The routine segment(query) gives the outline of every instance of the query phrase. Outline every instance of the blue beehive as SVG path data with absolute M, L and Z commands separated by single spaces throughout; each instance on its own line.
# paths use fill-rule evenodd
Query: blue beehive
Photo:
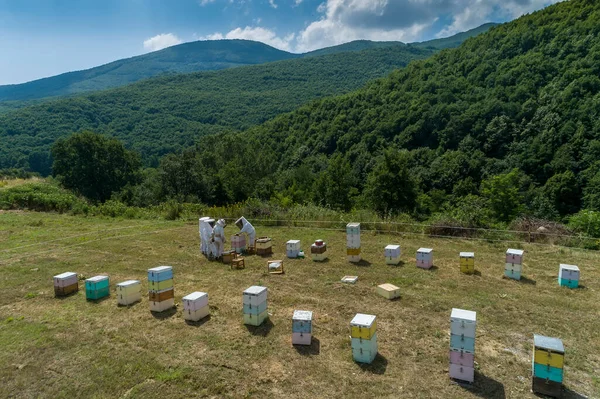
M 573 265 L 561 264 L 559 268 L 559 272 L 558 281 L 560 286 L 565 286 L 569 288 L 576 288 L 579 286 L 580 272 L 579 268 Z
M 95 276 L 85 280 L 86 295 L 86 299 L 91 300 L 97 300 L 110 295 L 110 291 L 109 284 L 109 276 Z

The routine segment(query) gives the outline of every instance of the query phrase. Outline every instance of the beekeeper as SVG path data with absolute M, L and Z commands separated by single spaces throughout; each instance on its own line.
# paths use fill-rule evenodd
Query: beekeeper
M 209 249 L 209 240 L 210 234 L 208 234 L 207 221 L 210 220 L 210 217 L 200 217 L 199 220 L 199 226 L 200 246 L 201 254 L 208 255 Z
M 255 247 L 256 231 L 252 224 L 249 222 L 242 216 L 235 222 L 236 226 L 240 229 L 240 233 L 245 233 L 248 237 L 247 246 L 251 247 Z
M 213 255 L 214 259 L 220 259 L 223 253 L 226 240 L 225 235 L 224 229 L 226 225 L 225 219 L 219 219 L 216 224 L 213 230 L 212 235 L 212 241 L 214 244 L 214 251 Z

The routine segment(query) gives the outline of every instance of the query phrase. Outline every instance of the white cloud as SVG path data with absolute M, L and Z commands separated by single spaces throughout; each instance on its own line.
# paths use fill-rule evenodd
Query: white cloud
M 277 9 L 278 5 L 276 4 L 274 0 L 268 0 L 271 7 L 275 9 Z
M 304 1 L 302 0 L 295 0 L 295 6 L 301 5 L 300 4 Z
M 164 33 L 155 36 L 144 41 L 143 45 L 145 49 L 151 51 L 155 51 L 159 50 L 175 45 L 182 43 L 182 41 L 177 36 L 172 33 Z
M 239 27 L 232 30 L 225 34 L 219 33 L 215 33 L 202 37 L 201 40 L 210 40 L 233 39 L 242 39 L 258 41 L 282 50 L 290 51 L 292 47 L 292 43 L 295 37 L 295 34 L 290 34 L 282 38 L 278 37 L 274 31 L 260 27 L 253 27 L 247 26 L 244 28 Z
M 199 0 L 200 7 L 201 6 L 205 6 L 209 4 L 214 2 L 216 0 Z

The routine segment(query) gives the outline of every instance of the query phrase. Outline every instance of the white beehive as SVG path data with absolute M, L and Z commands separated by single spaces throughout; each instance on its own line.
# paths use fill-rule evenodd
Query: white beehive
M 400 245 L 387 245 L 385 248 L 384 252 L 386 261 L 386 264 L 397 265 L 400 263 L 401 251 Z

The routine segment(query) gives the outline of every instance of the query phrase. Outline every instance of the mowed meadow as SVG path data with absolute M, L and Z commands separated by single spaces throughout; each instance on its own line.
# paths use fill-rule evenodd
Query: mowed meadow
M 363 262 L 356 266 L 345 261 L 345 231 L 257 226 L 257 235 L 273 237 L 276 258 L 285 257 L 285 241 L 300 238 L 305 252 L 317 237 L 328 242 L 329 262 L 313 263 L 310 259 L 284 260 L 285 275 L 267 275 L 266 258 L 247 256 L 245 270 L 230 270 L 227 265 L 206 260 L 199 252 L 198 226 L 195 222 L 109 219 L 23 212 L 0 213 L 0 397 L 175 398 L 204 397 L 369 398 L 534 398 L 530 391 L 532 334 L 561 337 L 566 347 L 565 398 L 600 397 L 600 260 L 598 252 L 537 245 L 439 239 L 422 236 L 391 236 L 362 231 Z M 477 311 L 476 373 L 474 385 L 454 384 L 448 377 L 449 319 L 452 307 Z M 131 307 L 117 307 L 114 284 L 129 279 L 141 279 L 143 290 L 147 289 L 146 269 L 166 264 L 174 267 L 176 310 L 159 314 L 149 312 L 147 296 Z M 357 312 L 377 315 L 379 354 L 373 365 L 360 365 L 352 361 L 348 323 Z M 81 278 L 102 274 L 110 275 L 112 297 L 98 303 L 86 301 L 83 280 L 78 294 L 60 299 L 54 297 L 52 276 L 67 271 L 78 272 Z M 242 324 L 242 290 L 256 284 L 268 287 L 269 320 L 262 327 L 252 328 Z M 181 297 L 194 291 L 208 292 L 211 316 L 198 323 L 187 324 L 182 318 Z M 294 308 L 314 311 L 312 347 L 291 346 L 291 318 Z M 504 253 L 509 246 L 526 249 L 522 282 L 503 279 Z M 581 269 L 581 289 L 571 290 L 557 286 L 558 263 L 577 264 Z M 434 269 L 424 271 L 415 267 L 416 248 L 434 247 Z M 473 251 L 476 255 L 476 274 L 471 276 L 459 272 L 458 252 Z M 403 264 L 396 266 L 385 265 L 382 248 L 393 243 L 401 244 Z M 401 287 L 401 299 L 388 301 L 376 294 L 376 286 L 387 282 Z M 339 279 L 345 275 L 359 275 L 356 285 L 343 285 Z M 228 238 L 238 230 L 232 223 L 225 230 Z

